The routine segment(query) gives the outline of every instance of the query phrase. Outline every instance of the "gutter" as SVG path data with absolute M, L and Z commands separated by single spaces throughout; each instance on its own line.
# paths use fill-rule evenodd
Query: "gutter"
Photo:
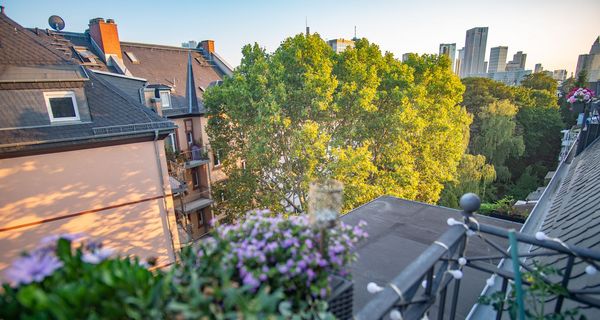
M 176 261 L 175 250 L 175 245 L 173 239 L 173 233 L 169 221 L 169 217 L 168 206 L 166 198 L 165 185 L 163 178 L 163 169 L 160 157 L 160 153 L 158 148 L 157 143 L 159 136 L 159 130 L 154 130 L 154 134 L 153 145 L 155 154 L 155 158 L 157 165 L 157 170 L 158 176 L 160 183 L 161 193 L 163 206 L 162 210 L 161 217 L 163 221 L 163 227 L 165 232 L 165 236 L 168 237 L 167 241 L 171 246 L 171 250 L 169 250 L 169 257 L 172 263 Z
M 79 137 L 59 139 L 47 140 L 38 141 L 30 142 L 12 143 L 8 144 L 0 144 L 0 148 L 15 147 L 28 146 L 32 145 L 45 144 L 66 142 L 70 142 L 84 140 L 88 140 L 96 138 L 105 138 L 119 136 L 132 136 L 141 135 L 149 133 L 154 133 L 160 131 L 169 131 L 178 128 L 174 126 L 173 128 L 160 130 L 152 129 L 136 131 L 136 134 L 120 133 L 104 134 L 94 135 L 87 137 Z

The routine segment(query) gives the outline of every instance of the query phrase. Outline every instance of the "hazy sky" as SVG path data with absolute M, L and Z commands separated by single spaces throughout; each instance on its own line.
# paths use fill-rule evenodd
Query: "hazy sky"
M 519 49 L 527 53 L 527 68 L 532 69 L 535 63 L 542 63 L 546 70 L 566 69 L 570 72 L 574 71 L 579 54 L 588 52 L 594 40 L 600 33 L 600 0 L 560 0 L 448 1 L 438 0 L 400 1 L 373 0 L 367 1 L 294 1 L 290 0 L 272 1 L 143 1 L 119 0 L 88 1 L 82 0 L 52 1 L 0 0 L 10 18 L 27 27 L 47 27 L 47 18 L 53 14 L 61 15 L 66 22 L 65 31 L 81 32 L 86 29 L 90 19 L 95 17 L 112 18 L 117 22 L 121 41 L 177 45 L 188 40 L 214 39 L 217 52 L 233 65 L 238 66 L 241 56 L 240 49 L 244 44 L 257 42 L 272 52 L 284 38 L 304 31 L 306 17 L 312 32 L 317 32 L 325 39 L 353 37 L 354 26 L 357 26 L 358 35 L 378 44 L 383 51 L 389 51 L 400 57 L 404 52 L 437 53 L 440 43 L 457 43 L 457 49 L 464 45 L 466 29 L 478 26 L 489 26 L 487 57 L 492 46 L 509 46 L 508 61 Z

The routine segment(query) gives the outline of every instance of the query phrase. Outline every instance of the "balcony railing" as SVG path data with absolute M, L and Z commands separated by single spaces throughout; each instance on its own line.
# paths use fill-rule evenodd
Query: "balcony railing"
M 202 187 L 198 190 L 194 191 L 188 191 L 188 194 L 175 201 L 175 209 L 180 212 L 184 213 L 188 213 L 197 210 L 210 206 L 213 202 L 210 195 L 210 191 L 206 187 Z
M 502 280 L 488 286 L 487 294 L 499 291 L 504 297 L 509 289 L 508 283 L 521 278 L 520 269 L 533 272 L 532 261 L 552 257 L 554 261 L 560 260 L 564 262 L 558 276 L 550 277 L 542 274 L 543 282 L 547 285 L 560 285 L 564 289 L 540 304 L 553 300 L 552 310 L 557 314 L 562 311 L 565 300 L 571 300 L 591 308 L 600 308 L 600 301 L 597 297 L 600 292 L 598 288 L 574 288 L 571 284 L 573 265 L 584 263 L 596 270 L 600 269 L 600 252 L 568 245 L 557 239 L 539 237 L 478 223 L 471 214 L 479 207 L 478 203 L 470 206 L 473 210 L 463 210 L 464 222 L 448 219 L 449 229 L 436 241 L 387 285 L 356 315 L 355 319 L 420 319 L 426 316 L 430 319 L 455 319 L 463 272 L 467 272 L 471 269 L 485 272 Z M 478 237 L 486 243 L 495 254 L 483 256 L 466 254 L 468 247 L 468 237 Z M 519 245 L 513 245 L 511 249 L 497 243 L 493 238 L 514 238 Z M 522 286 L 527 287 L 533 284 L 523 280 Z M 502 312 L 496 312 L 496 319 L 502 319 Z M 511 258 L 511 253 L 517 255 L 516 264 Z M 471 316 L 476 319 L 489 319 L 489 316 L 479 317 Z M 495 263 L 501 260 L 500 265 Z
M 209 160 L 208 151 L 208 147 L 206 146 L 199 147 L 194 144 L 189 150 L 185 151 L 170 152 L 167 156 L 168 160 L 173 163 L 182 166 L 186 169 L 197 167 L 204 164 L 207 164 Z

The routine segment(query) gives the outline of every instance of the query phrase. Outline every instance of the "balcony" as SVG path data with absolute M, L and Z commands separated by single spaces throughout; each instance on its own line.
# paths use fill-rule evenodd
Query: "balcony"
M 183 213 L 187 213 L 191 212 L 208 207 L 214 202 L 210 197 L 210 191 L 206 188 L 201 188 L 200 191 L 192 191 L 187 195 L 180 198 L 175 201 L 175 208 L 177 212 Z

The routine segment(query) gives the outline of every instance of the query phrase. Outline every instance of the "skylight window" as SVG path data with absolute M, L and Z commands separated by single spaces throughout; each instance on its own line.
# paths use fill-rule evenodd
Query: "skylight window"
M 70 121 L 76 121 L 80 120 L 78 111 L 77 104 L 74 92 L 70 91 L 58 91 L 54 92 L 45 92 L 44 95 L 49 115 L 51 122 Z
M 97 62 L 94 55 L 86 48 L 85 47 L 81 48 L 82 47 L 76 47 L 75 50 L 81 61 L 85 63 L 97 63 Z
M 133 52 L 125 51 L 126 56 L 130 59 L 131 62 L 135 64 L 139 64 L 140 63 L 136 56 L 135 56 Z

